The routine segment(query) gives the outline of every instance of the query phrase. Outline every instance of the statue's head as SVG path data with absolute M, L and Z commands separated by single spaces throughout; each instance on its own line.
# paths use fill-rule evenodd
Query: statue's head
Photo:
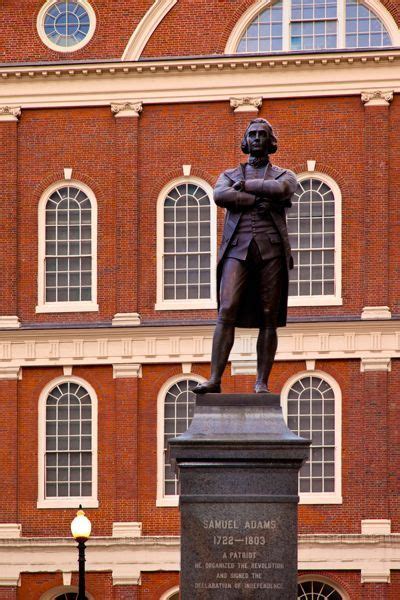
M 251 121 L 246 130 L 241 145 L 242 152 L 254 156 L 263 156 L 275 153 L 278 148 L 277 138 L 276 138 L 271 125 L 266 119 L 258 118 Z

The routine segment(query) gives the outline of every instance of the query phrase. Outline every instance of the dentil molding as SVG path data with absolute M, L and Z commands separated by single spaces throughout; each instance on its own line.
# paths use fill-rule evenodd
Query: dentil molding
M 214 325 L 207 325 L 172 327 L 142 326 L 55 330 L 0 330 L 0 371 L 5 379 L 8 372 L 14 378 L 18 376 L 18 368 L 26 366 L 59 366 L 84 364 L 89 365 L 106 364 L 115 366 L 114 375 L 118 377 L 140 377 L 140 365 L 163 363 L 188 363 L 209 362 L 210 358 Z M 390 365 L 390 360 L 400 357 L 400 320 L 390 320 L 377 321 L 367 320 L 341 322 L 289 323 L 287 327 L 279 330 L 279 342 L 276 361 L 332 359 L 362 359 L 368 371 L 375 362 L 381 371 L 384 365 Z M 257 330 L 238 329 L 230 359 L 233 365 L 237 365 L 238 372 L 253 372 L 256 356 Z

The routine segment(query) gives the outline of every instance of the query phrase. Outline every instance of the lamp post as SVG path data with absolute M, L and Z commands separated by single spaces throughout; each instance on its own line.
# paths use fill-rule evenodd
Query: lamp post
M 74 538 L 78 544 L 78 550 L 79 556 L 78 560 L 79 568 L 79 581 L 78 600 L 85 600 L 85 543 L 89 538 L 91 531 L 91 521 L 86 517 L 81 505 L 79 505 L 79 510 L 77 511 L 77 515 L 73 520 L 71 524 L 71 531 Z

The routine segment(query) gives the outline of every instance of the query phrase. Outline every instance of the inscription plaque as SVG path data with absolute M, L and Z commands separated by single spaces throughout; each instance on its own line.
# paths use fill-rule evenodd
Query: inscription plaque
M 281 600 L 297 600 L 297 537 L 298 471 L 308 453 L 309 441 L 298 437 L 288 429 L 283 419 L 278 396 L 270 394 L 207 394 L 197 398 L 193 420 L 187 432 L 170 441 L 170 455 L 179 473 L 181 524 L 181 575 L 180 586 L 181 600 L 248 600 L 252 599 Z

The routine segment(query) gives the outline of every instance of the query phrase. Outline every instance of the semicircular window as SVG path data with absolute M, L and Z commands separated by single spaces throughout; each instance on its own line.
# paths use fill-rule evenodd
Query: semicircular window
M 310 51 L 327 50 L 339 48 L 378 48 L 391 46 L 392 42 L 389 32 L 379 17 L 360 0 L 279 0 L 272 3 L 258 14 L 246 27 L 236 48 L 237 53 L 266 53 L 284 51 Z
M 343 596 L 329 584 L 323 582 L 310 580 L 312 581 L 308 581 L 302 582 L 298 584 L 298 600 L 343 600 Z
M 54 600 L 78 600 L 79 596 L 79 593 L 77 592 L 66 592 L 55 597 Z M 87 596 L 85 596 L 85 599 L 88 600 Z

